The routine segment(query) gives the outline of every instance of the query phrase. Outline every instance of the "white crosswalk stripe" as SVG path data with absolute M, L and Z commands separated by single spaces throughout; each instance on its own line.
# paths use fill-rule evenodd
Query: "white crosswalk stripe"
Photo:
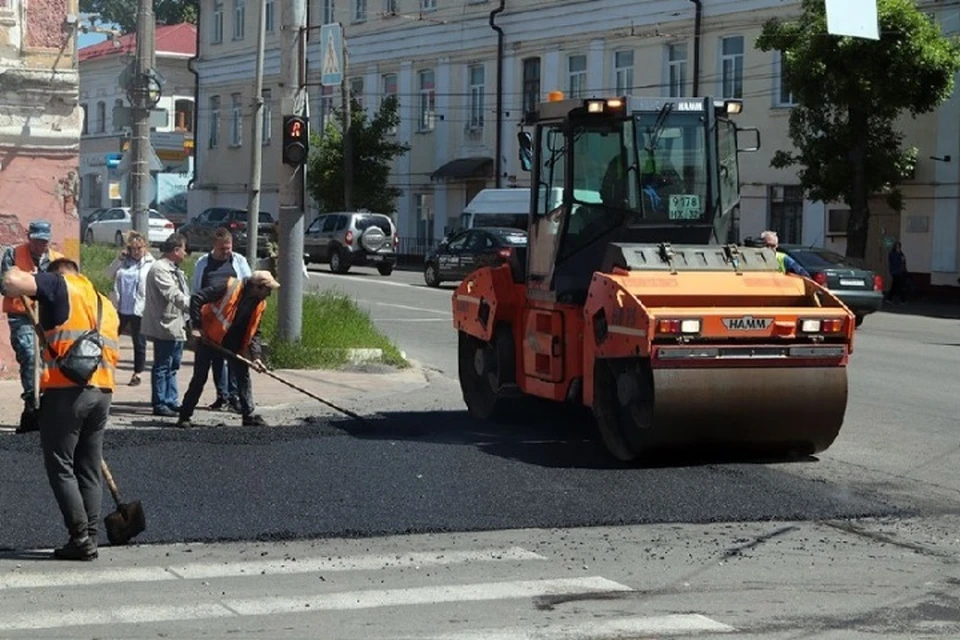
M 516 545 L 501 548 L 414 550 L 397 553 L 361 553 L 339 556 L 299 553 L 280 548 L 280 559 L 250 559 L 245 550 L 198 545 L 197 562 L 183 562 L 183 557 L 195 549 L 176 546 L 103 549 L 97 563 L 32 563 L 21 558 L 0 556 L 0 637 L 42 637 L 75 635 L 132 637 L 135 624 L 137 636 L 176 635 L 181 628 L 197 635 L 243 634 L 244 624 L 261 631 L 270 627 L 307 632 L 321 622 L 332 638 L 430 638 L 434 640 L 579 639 L 725 633 L 735 628 L 701 615 L 625 615 L 635 588 L 589 571 L 572 578 L 563 563 Z M 531 607 L 540 599 L 579 601 L 585 608 L 573 620 L 568 613 L 552 615 L 552 607 Z M 452 622 L 448 613 L 456 608 L 463 618 Z

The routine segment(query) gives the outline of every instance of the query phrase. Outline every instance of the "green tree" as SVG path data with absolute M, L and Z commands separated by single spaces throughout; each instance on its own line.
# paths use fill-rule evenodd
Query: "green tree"
M 785 81 L 798 104 L 791 111 L 788 130 L 796 151 L 777 151 L 770 164 L 778 169 L 798 164 L 801 185 L 813 200 L 846 202 L 850 209 L 847 236 L 847 256 L 863 258 L 866 253 L 870 195 L 883 193 L 894 210 L 902 211 L 902 195 L 898 187 L 914 168 L 918 149 L 904 146 L 904 138 L 895 121 L 905 112 L 914 118 L 937 108 L 953 91 L 955 74 L 960 70 L 960 49 L 956 40 L 942 36 L 941 29 L 916 8 L 913 0 L 878 0 L 880 40 L 833 36 L 827 33 L 824 0 L 802 0 L 799 18 L 783 21 L 775 18 L 766 23 L 756 45 L 760 51 L 781 51 Z
M 403 191 L 389 183 L 392 160 L 410 151 L 409 145 L 392 140 L 387 133 L 400 124 L 396 98 L 392 96 L 385 100 L 375 115 L 370 119 L 355 98 L 351 102 L 351 135 L 353 163 L 353 207 L 389 214 L 395 210 L 396 201 Z M 341 110 L 335 110 L 325 130 L 311 135 L 311 154 L 309 159 L 307 178 L 309 192 L 318 203 L 322 211 L 339 211 L 344 209 L 344 165 L 342 129 L 343 115 Z
M 135 32 L 137 20 L 138 0 L 80 0 L 80 10 L 85 13 L 94 13 L 100 15 L 100 22 L 117 24 L 124 34 Z M 153 0 L 153 9 L 157 25 L 169 25 L 187 22 L 197 25 L 197 18 L 198 4 L 197 0 Z

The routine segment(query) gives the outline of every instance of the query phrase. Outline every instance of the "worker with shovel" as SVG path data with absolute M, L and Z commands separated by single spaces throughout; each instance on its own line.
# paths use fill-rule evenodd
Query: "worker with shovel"
M 181 404 L 177 427 L 186 428 L 192 427 L 191 418 L 207 380 L 211 362 L 224 351 L 244 358 L 230 358 L 229 365 L 236 378 L 243 426 L 265 426 L 264 418 L 255 414 L 248 361 L 259 371 L 267 371 L 260 359 L 260 325 L 267 299 L 280 285 L 269 271 L 261 270 L 246 278 L 230 278 L 224 283 L 216 283 L 193 294 L 190 309 L 193 336 L 198 340 L 195 352 L 193 375 Z
M 77 264 L 67 257 L 52 261 L 46 273 L 31 273 L 13 266 L 3 279 L 4 290 L 10 295 L 37 299 L 38 306 L 38 334 L 42 335 L 44 365 L 40 380 L 39 428 L 46 473 L 69 533 L 69 542 L 54 551 L 55 558 L 66 560 L 92 560 L 98 557 L 98 527 L 102 498 L 101 478 L 103 438 L 115 386 L 114 376 L 119 356 L 119 316 L 113 304 L 95 289 L 90 280 L 80 274 Z

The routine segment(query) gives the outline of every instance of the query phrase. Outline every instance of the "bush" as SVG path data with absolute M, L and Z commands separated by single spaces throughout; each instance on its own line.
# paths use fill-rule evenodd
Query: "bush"
M 80 268 L 82 273 L 93 282 L 94 286 L 102 293 L 109 296 L 113 289 L 113 281 L 106 276 L 106 269 L 119 254 L 121 248 L 111 245 L 90 245 L 83 243 L 81 247 L 80 258 Z M 203 254 L 195 254 L 187 257 L 180 265 L 185 272 L 188 284 L 192 278 L 196 260 Z M 159 252 L 154 248 L 150 249 L 155 259 L 160 257 Z

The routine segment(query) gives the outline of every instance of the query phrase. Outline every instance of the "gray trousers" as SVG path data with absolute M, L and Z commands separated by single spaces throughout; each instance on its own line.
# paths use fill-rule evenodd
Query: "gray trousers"
M 72 388 L 47 390 L 42 394 L 39 418 L 40 434 L 46 473 L 71 538 L 78 539 L 88 535 L 96 542 L 102 501 L 101 470 L 103 437 L 113 394 L 97 389 Z

